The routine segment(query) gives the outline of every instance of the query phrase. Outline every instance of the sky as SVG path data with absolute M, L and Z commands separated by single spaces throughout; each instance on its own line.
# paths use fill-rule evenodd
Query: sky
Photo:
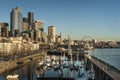
M 67 35 L 70 34 L 72 39 L 81 40 L 85 35 L 89 36 L 93 39 L 104 40 L 115 40 L 120 41 L 120 0 L 0 0 L 0 22 L 6 22 L 10 23 L 10 14 L 11 10 L 17 6 L 22 10 L 23 17 L 27 17 L 28 12 L 34 12 L 34 19 L 37 20 L 43 20 L 45 21 L 44 26 L 45 32 L 48 32 L 48 26 L 55 26 L 56 28 L 56 32 L 58 35 L 61 31 L 63 38 L 67 38 Z

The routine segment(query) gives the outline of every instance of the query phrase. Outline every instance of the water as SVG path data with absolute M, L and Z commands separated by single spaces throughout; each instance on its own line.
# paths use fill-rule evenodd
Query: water
M 60 70 L 55 70 L 53 67 L 51 68 L 48 67 L 44 72 L 42 69 L 37 70 L 36 67 L 37 64 L 35 60 L 35 62 L 31 62 L 30 65 L 28 64 L 15 70 L 11 70 L 13 71 L 8 72 L 5 74 L 1 76 L 0 75 L 0 80 L 6 80 L 6 76 L 9 75 L 13 74 L 17 74 L 19 75 L 19 79 L 22 80 L 30 80 L 28 76 L 33 75 L 31 76 L 32 80 L 37 80 L 38 74 L 39 76 L 50 77 L 65 77 L 63 78 L 67 77 L 71 77 L 77 79 L 83 80 L 87 80 L 87 74 L 85 70 L 83 69 L 85 68 L 81 68 L 80 71 L 72 70 L 71 72 L 69 68 L 63 68 L 62 72 L 64 73 L 62 75 Z M 113 65 L 114 66 L 118 68 L 120 68 L 120 61 L 119 63 L 120 59 L 120 49 L 93 49 L 95 50 L 90 50 L 89 53 L 94 56 L 108 63 Z M 54 57 L 60 59 L 60 57 L 58 56 L 56 56 Z M 67 66 L 69 62 L 67 60 L 66 62 Z M 76 62 L 80 64 L 82 62 L 80 61 Z M 81 76 L 81 73 L 83 73 L 85 74 Z M 31 74 L 29 70 L 33 70 L 31 72 Z M 75 62 L 77 61 L 72 61 Z
M 120 69 L 120 49 L 93 49 L 95 50 L 90 50 L 89 53 L 94 56 L 112 65 Z
M 71 68 L 60 66 L 59 69 L 57 69 L 53 66 L 54 67 L 48 67 L 48 65 L 46 69 L 44 69 L 46 65 L 41 67 L 38 67 L 37 63 L 38 65 L 37 61 L 34 61 L 29 64 L 26 64 L 26 65 L 15 70 L 9 71 L 11 72 L 8 72 L 0 77 L 0 80 L 6 80 L 6 76 L 9 75 L 17 74 L 19 75 L 19 79 L 22 80 L 37 80 L 37 77 L 51 77 L 60 78 L 58 77 L 62 78 L 60 77 L 67 78 L 71 78 L 69 77 L 82 80 L 87 80 L 87 74 L 83 66 L 85 65 L 81 64 L 81 61 L 73 61 L 73 62 L 77 67 L 78 65 L 80 69 L 78 70 L 71 70 Z M 65 62 L 66 66 L 70 65 L 70 62 L 65 58 L 66 59 Z M 56 60 L 61 59 L 61 57 L 59 56 L 55 56 Z M 78 64 L 79 62 L 79 66 Z M 73 67 L 73 64 L 72 65 Z

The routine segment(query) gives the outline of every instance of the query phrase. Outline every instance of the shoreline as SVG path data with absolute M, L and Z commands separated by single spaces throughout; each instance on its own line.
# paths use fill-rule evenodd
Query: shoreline
M 43 56 L 45 55 L 41 52 L 42 53 L 39 53 L 31 55 L 24 57 L 14 60 L 4 62 L 0 63 L 0 76 L 7 72 L 8 71 L 18 68 L 27 64 L 30 62 L 31 62 L 31 60 L 41 59 L 45 58 Z M 22 62 L 22 63 L 21 64 L 21 62 Z

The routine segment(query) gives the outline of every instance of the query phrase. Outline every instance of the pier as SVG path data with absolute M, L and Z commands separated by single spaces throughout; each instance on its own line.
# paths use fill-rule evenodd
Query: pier
M 93 66 L 96 73 L 96 77 L 99 78 L 96 80 L 119 80 L 120 78 L 120 70 L 113 66 L 103 61 L 102 61 L 99 59 L 95 57 L 88 54 L 84 54 L 85 58 L 86 60 L 87 58 L 86 63 L 89 63 L 93 65 L 91 66 Z
M 80 51 L 73 51 L 73 56 L 72 54 L 73 59 L 75 56 L 76 58 L 79 53 L 79 58 L 81 55 L 82 59 L 84 56 L 84 60 L 87 68 L 88 67 L 91 68 L 91 66 L 92 66 L 95 72 L 95 79 L 100 80 L 119 80 L 120 78 L 120 70 L 117 68 L 113 66 L 112 65 L 105 62 L 95 57 L 90 55 L 89 53 L 85 53 Z M 62 53 L 62 56 L 64 52 L 68 57 L 68 53 L 66 52 L 59 51 L 55 51 L 51 50 L 51 52 L 49 49 L 48 54 L 55 55 L 61 55 Z

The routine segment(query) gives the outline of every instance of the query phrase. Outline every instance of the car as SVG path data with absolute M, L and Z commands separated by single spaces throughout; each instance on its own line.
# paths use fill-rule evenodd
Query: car
M 20 61 L 16 63 L 19 65 L 25 63 L 22 61 Z

